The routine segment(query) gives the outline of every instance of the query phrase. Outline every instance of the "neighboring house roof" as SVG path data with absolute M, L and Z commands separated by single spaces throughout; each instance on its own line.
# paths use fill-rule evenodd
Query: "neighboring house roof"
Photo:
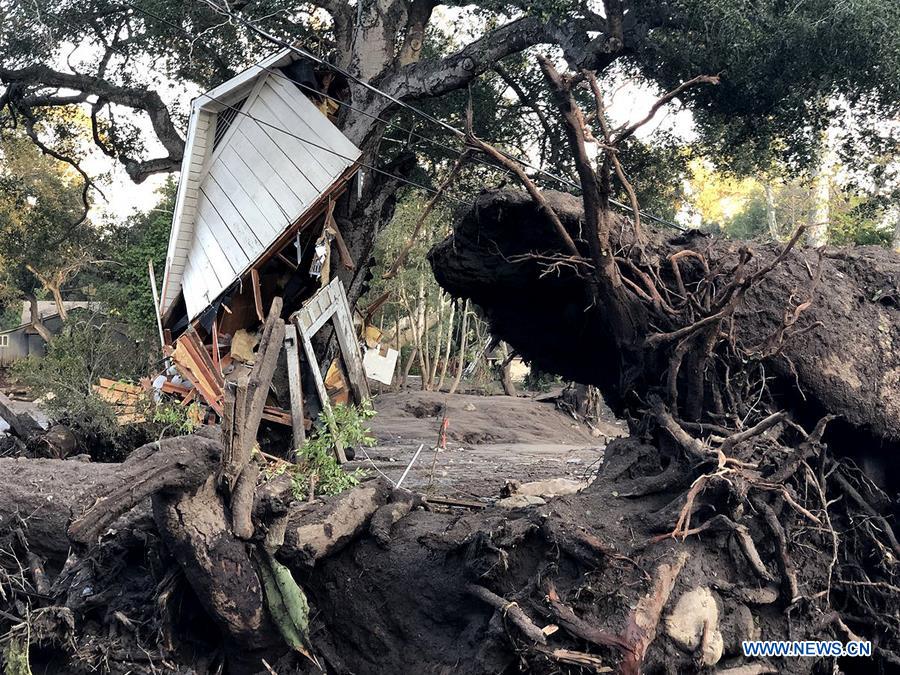
M 193 101 L 164 274 L 161 310 L 165 316 L 182 291 L 189 320 L 193 319 L 248 270 L 334 185 L 354 166 L 361 153 L 287 76 L 276 70 L 296 60 L 290 49 L 281 50 Z
M 59 313 L 56 302 L 42 300 L 37 302 L 39 317 L 42 319 L 46 319 Z M 97 302 L 85 301 L 63 301 L 63 305 L 66 310 L 71 310 L 77 308 L 96 310 L 101 309 L 101 304 Z M 31 323 L 31 309 L 29 301 L 23 301 L 22 305 L 21 322 L 22 325 L 27 325 Z

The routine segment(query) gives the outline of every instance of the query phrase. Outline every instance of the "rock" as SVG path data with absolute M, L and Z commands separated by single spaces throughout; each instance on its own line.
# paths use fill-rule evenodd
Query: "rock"
M 55 457 L 63 459 L 73 453 L 77 447 L 77 439 L 69 428 L 60 424 L 54 424 L 45 434 L 43 439 L 53 450 Z
M 538 496 L 528 495 L 516 494 L 499 500 L 496 505 L 502 508 L 510 509 L 525 508 L 531 506 L 537 506 L 546 504 L 545 500 Z
M 518 495 L 535 496 L 547 498 L 574 494 L 587 487 L 588 483 L 584 481 L 579 481 L 562 478 L 558 478 L 539 481 L 529 482 L 518 485 L 511 489 L 511 493 Z
M 719 612 L 715 597 L 708 587 L 699 587 L 683 594 L 678 600 L 673 610 L 665 622 L 665 632 L 674 642 L 687 651 L 694 653 L 700 648 L 703 640 L 704 630 L 708 631 L 708 639 L 702 654 L 698 655 L 702 664 L 711 667 L 721 659 L 724 649 L 724 640 L 719 628 Z
M 471 412 L 476 410 L 476 407 L 471 403 L 467 403 L 463 408 L 464 412 L 465 411 Z

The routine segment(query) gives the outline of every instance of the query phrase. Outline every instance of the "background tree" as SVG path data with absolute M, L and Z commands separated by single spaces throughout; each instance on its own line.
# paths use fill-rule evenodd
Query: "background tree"
M 426 0 L 360 0 L 355 6 L 338 0 L 258 0 L 244 3 L 77 0 L 62 7 L 46 0 L 3 7 L 0 107 L 8 124 L 23 124 L 28 131 L 54 107 L 79 105 L 91 114 L 93 142 L 137 182 L 155 173 L 176 171 L 181 162 L 187 97 L 176 90 L 188 85 L 207 87 L 220 82 L 274 47 L 226 12 L 239 6 L 240 16 L 283 40 L 298 42 L 352 74 L 349 105 L 340 112 L 340 127 L 363 151 L 367 169 L 361 196 L 347 206 L 345 236 L 359 267 L 349 283 L 351 300 L 362 292 L 375 235 L 391 217 L 400 185 L 434 160 L 447 160 L 463 146 L 455 132 L 412 114 L 406 105 L 418 106 L 442 122 L 460 125 L 461 99 L 468 86 L 485 95 L 477 110 L 476 132 L 501 146 L 534 137 L 544 166 L 562 171 L 565 161 L 553 149 L 556 128 L 546 113 L 546 94 L 534 87 L 533 50 L 550 53 L 574 70 L 624 71 L 664 89 L 701 72 L 721 74 L 722 86 L 688 91 L 680 99 L 694 112 L 701 144 L 711 156 L 746 171 L 766 164 L 774 153 L 794 168 L 815 162 L 820 134 L 838 113 L 828 103 L 840 96 L 864 133 L 846 140 L 849 145 L 876 137 L 877 122 L 897 112 L 900 66 L 895 56 L 900 32 L 900 6 L 875 0 L 847 4 L 816 0 L 787 8 L 778 0 L 744 3 L 709 0 L 642 2 L 604 0 L 600 6 L 565 0 L 530 2 L 484 0 L 463 6 Z M 81 61 L 65 59 L 68 44 L 80 47 Z M 151 138 L 134 122 L 140 115 L 153 131 Z M 491 134 L 477 127 L 491 125 Z
M 0 168 L 0 292 L 6 305 L 20 306 L 22 299 L 31 303 L 31 323 L 46 341 L 51 337 L 37 313 L 38 295 L 47 294 L 55 301 L 61 317 L 65 320 L 66 312 L 63 303 L 63 286 L 93 261 L 93 247 L 99 239 L 95 230 L 81 222 L 81 178 L 70 166 L 44 154 L 20 134 L 4 134 L 0 139 L 0 153 L 3 161 Z
M 157 278 L 157 284 L 161 282 L 174 208 L 176 184 L 174 179 L 169 179 L 158 192 L 159 200 L 150 210 L 136 213 L 123 223 L 114 223 L 104 232 L 103 257 L 113 262 L 98 270 L 95 276 L 88 281 L 95 286 L 97 297 L 109 311 L 125 322 L 135 334 L 158 342 L 156 317 L 148 273 L 148 261 L 152 260 Z

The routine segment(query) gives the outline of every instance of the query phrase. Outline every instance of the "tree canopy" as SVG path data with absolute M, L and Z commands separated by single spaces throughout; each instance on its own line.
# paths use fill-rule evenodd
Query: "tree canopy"
M 419 105 L 489 79 L 496 94 L 517 81 L 533 102 L 502 98 L 495 104 L 537 124 L 516 127 L 518 134 L 547 135 L 536 109 L 547 109 L 529 51 L 533 48 L 559 54 L 573 70 L 588 68 L 603 72 L 615 67 L 637 74 L 665 90 L 700 73 L 721 74 L 721 86 L 690 90 L 682 98 L 694 113 L 702 140 L 718 154 L 757 163 L 774 152 L 799 164 L 812 161 L 821 130 L 836 113 L 828 103 L 838 97 L 863 121 L 878 122 L 896 113 L 900 93 L 900 6 L 875 0 L 841 3 L 822 0 L 800 3 L 767 0 L 751 3 L 704 0 L 587 3 L 559 0 L 523 3 L 486 0 L 460 7 L 430 0 L 361 0 L 356 6 L 337 0 L 306 2 L 263 0 L 237 3 L 98 0 L 76 0 L 65 4 L 40 0 L 7 6 L 0 31 L 2 55 L 0 104 L 7 124 L 39 118 L 52 106 L 86 105 L 94 120 L 93 140 L 138 181 L 155 172 L 177 170 L 183 151 L 184 105 L 173 103 L 182 85 L 208 87 L 224 80 L 273 47 L 215 8 L 232 8 L 267 32 L 300 43 L 399 100 Z M 394 102 L 352 83 L 352 106 L 388 120 L 402 110 Z M 371 150 L 385 129 L 369 117 L 347 111 L 343 125 L 352 139 Z M 151 123 L 155 138 L 147 138 L 127 113 L 140 112 Z M 428 111 L 450 120 L 462 113 L 457 101 Z

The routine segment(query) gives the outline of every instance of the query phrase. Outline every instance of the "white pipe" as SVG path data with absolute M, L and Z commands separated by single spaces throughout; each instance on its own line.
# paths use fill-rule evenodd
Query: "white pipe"
M 420 445 L 410 462 L 403 473 L 399 480 L 396 484 L 396 488 L 399 488 L 403 482 L 422 450 L 425 444 L 420 444 Z

